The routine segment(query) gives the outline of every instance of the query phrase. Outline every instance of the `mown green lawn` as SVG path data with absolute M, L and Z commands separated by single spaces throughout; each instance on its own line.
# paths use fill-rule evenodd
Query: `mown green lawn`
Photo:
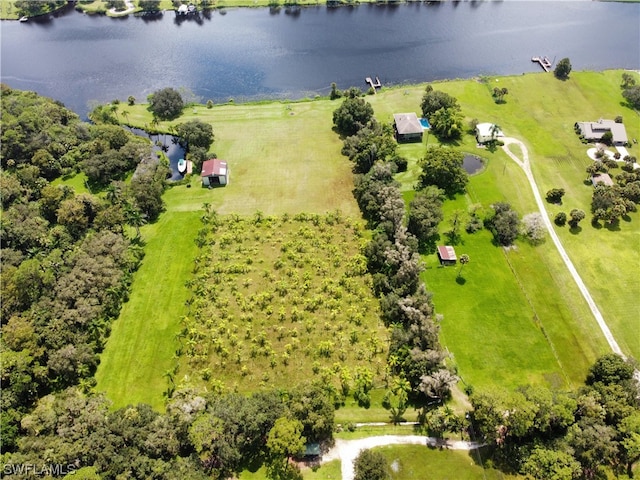
M 341 463 L 338 459 L 330 462 L 324 463 L 319 466 L 314 468 L 308 467 L 302 467 L 301 470 L 304 480 L 339 480 L 342 478 L 341 471 Z M 266 467 L 262 467 L 255 472 L 251 472 L 247 470 L 243 471 L 239 476 L 239 480 L 268 480 Z
M 227 161 L 230 169 L 230 183 L 223 189 L 211 190 L 200 188 L 200 178 L 193 178 L 191 189 L 180 187 L 169 192 L 166 199 L 171 208 L 186 210 L 199 209 L 206 200 L 220 213 L 237 213 L 243 215 L 252 215 L 258 210 L 266 214 L 297 213 L 323 213 L 338 210 L 348 216 L 359 216 L 359 211 L 352 194 L 353 184 L 350 163 L 340 155 L 341 141 L 332 130 L 332 112 L 340 104 L 328 101 L 308 101 L 295 103 L 272 102 L 253 105 L 222 105 L 209 109 L 203 106 L 189 107 L 176 122 L 160 122 L 159 129 L 178 123 L 196 119 L 212 124 L 215 138 L 212 150 L 218 157 Z M 123 106 L 129 123 L 139 126 L 150 125 L 152 118 L 145 105 Z
M 390 466 L 391 478 L 395 480 L 498 480 L 523 478 L 518 476 L 508 475 L 491 468 L 483 468 L 482 463 L 482 451 L 465 452 L 467 451 L 440 450 L 418 445 L 398 445 L 381 447 L 373 449 L 382 453 Z
M 623 351 L 638 358 L 640 354 L 640 337 L 637 333 L 640 310 L 634 290 L 629 287 L 640 265 L 640 214 L 633 213 L 616 228 L 594 228 L 589 223 L 592 186 L 584 184 L 586 167 L 591 161 L 585 153 L 589 146 L 581 143 L 572 128 L 576 121 L 622 116 L 630 139 L 640 137 L 640 116 L 624 104 L 620 86 L 622 71 L 573 72 L 569 80 L 561 82 L 548 73 L 459 81 L 439 82 L 434 86 L 458 98 L 466 121 L 474 119 L 498 123 L 506 135 L 519 138 L 527 145 L 534 174 L 542 195 L 551 188 L 564 188 L 566 192 L 562 206 L 546 205 L 550 215 L 576 208 L 584 210 L 588 215 L 577 231 L 556 227 L 562 241 Z M 553 248 L 546 246 L 535 249 L 539 258 L 527 257 L 529 266 L 525 270 L 534 281 L 545 271 L 554 279 L 555 300 L 551 301 L 542 288 L 526 283 L 539 293 L 530 296 L 539 303 L 565 304 L 572 319 L 560 333 L 565 311 L 557 321 L 544 326 L 548 332 L 556 330 L 562 339 L 557 347 L 562 347 L 565 340 L 575 346 L 572 350 L 584 350 L 586 362 L 609 348 L 601 343 L 601 335 Z M 497 201 L 508 201 L 522 215 L 536 210 L 529 187 L 517 166 L 500 151 L 493 153 L 477 150 L 472 136 L 467 136 L 455 147 L 489 158 L 489 169 L 472 182 L 469 189 L 469 202 L 487 204 Z M 370 99 L 379 118 L 389 120 L 394 111 L 418 111 L 424 85 L 387 90 Z M 412 157 L 408 172 L 399 176 L 405 190 L 412 189 L 419 172 L 417 161 L 426 142 L 426 137 L 421 145 L 402 146 L 406 155 Z M 494 85 L 509 88 L 505 104 L 495 105 L 490 93 Z M 629 150 L 631 155 L 640 158 L 640 147 L 635 143 Z M 572 361 L 574 372 L 579 378 L 581 369 Z M 535 268 L 538 260 L 544 265 Z
M 175 365 L 174 354 L 177 344 L 175 337 L 179 330 L 179 321 L 185 310 L 185 302 L 189 296 L 185 283 L 190 277 L 197 249 L 193 240 L 200 225 L 200 213 L 196 211 L 190 212 L 175 212 L 169 211 L 161 215 L 157 223 L 142 228 L 146 254 L 141 266 L 134 276 L 133 285 L 129 301 L 124 304 L 119 318 L 112 324 L 112 330 L 96 373 L 97 391 L 105 391 L 116 408 L 130 404 L 147 403 L 160 410 L 164 409 L 163 394 L 168 384 L 164 374 Z

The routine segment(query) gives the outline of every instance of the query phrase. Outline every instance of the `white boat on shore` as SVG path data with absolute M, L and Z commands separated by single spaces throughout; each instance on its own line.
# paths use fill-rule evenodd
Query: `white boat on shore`
M 187 168 L 187 162 L 182 158 L 178 160 L 177 167 L 179 173 L 184 174 Z

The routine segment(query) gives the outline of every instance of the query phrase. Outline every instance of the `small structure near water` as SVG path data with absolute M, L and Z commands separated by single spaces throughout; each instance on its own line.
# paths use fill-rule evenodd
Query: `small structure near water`
M 206 187 L 221 186 L 227 185 L 229 181 L 229 170 L 226 161 L 215 159 L 210 159 L 203 162 L 201 174 L 202 181 L 202 185 Z
M 552 64 L 552 62 L 545 56 L 539 57 L 535 56 L 531 58 L 532 63 L 533 62 L 539 63 L 541 67 L 546 71 L 544 72 L 549 72 L 551 68 Z
M 375 79 L 375 83 L 371 77 L 366 77 L 365 82 L 368 83 L 375 93 L 376 93 L 376 89 L 381 87 L 382 85 L 380 79 L 376 75 Z

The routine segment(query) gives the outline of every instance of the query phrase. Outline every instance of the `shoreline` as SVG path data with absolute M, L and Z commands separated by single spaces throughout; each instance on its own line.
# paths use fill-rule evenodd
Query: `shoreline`
M 299 1 L 285 0 L 220 0 L 204 7 L 201 4 L 202 0 L 193 0 L 193 4 L 197 7 L 196 13 L 183 15 L 185 19 L 194 18 L 214 12 L 223 12 L 227 9 L 243 8 L 266 8 L 271 10 L 290 9 L 297 11 L 310 7 L 343 8 L 353 8 L 363 5 L 395 8 L 399 6 L 422 3 L 428 4 L 459 3 L 454 0 L 390 0 L 386 1 L 374 0 L 356 0 L 352 2 L 341 0 L 303 0 Z M 159 10 L 146 12 L 136 4 L 120 11 L 109 8 L 104 0 L 98 0 L 86 5 L 81 4 L 76 0 L 70 0 L 62 7 L 34 16 L 24 16 L 13 12 L 15 0 L 4 0 L 0 5 L 0 20 L 13 21 L 26 21 L 53 16 L 53 18 L 69 8 L 88 15 L 101 15 L 113 18 L 121 18 L 129 15 L 138 16 L 145 16 L 162 15 L 168 12 L 174 12 L 177 16 L 178 12 L 170 0 L 161 0 Z M 594 0 L 599 2 L 616 3 L 640 3 L 640 0 Z M 590 2 L 593 0 L 580 0 L 586 2 Z M 11 9 L 11 13 L 6 12 Z

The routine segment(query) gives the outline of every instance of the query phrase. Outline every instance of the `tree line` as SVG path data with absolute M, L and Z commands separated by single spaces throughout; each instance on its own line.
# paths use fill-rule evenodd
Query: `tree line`
M 406 227 L 405 203 L 394 176 L 399 165 L 406 165 L 406 160 L 399 157 L 392 129 L 387 125 L 380 125 L 373 116 L 373 108 L 362 97 L 357 88 L 351 88 L 342 103 L 333 113 L 334 127 L 344 140 L 343 153 L 353 162 L 356 173 L 354 195 L 365 219 L 373 233 L 372 239 L 364 250 L 369 271 L 373 277 L 373 288 L 380 301 L 382 319 L 392 332 L 387 364 L 391 377 L 384 404 L 391 412 L 394 421 L 400 420 L 411 399 L 421 405 L 433 401 L 440 403 L 446 399 L 457 378 L 438 339 L 439 326 L 434 311 L 431 296 L 419 276 L 423 268 L 419 253 L 419 240 Z M 440 194 L 436 192 L 434 204 L 440 203 Z

